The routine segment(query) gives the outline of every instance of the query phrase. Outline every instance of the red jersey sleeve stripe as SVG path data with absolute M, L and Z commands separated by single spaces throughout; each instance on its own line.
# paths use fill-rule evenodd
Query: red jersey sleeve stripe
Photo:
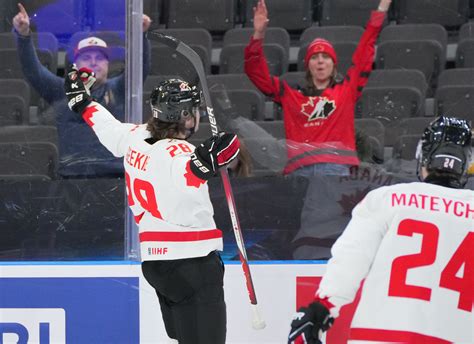
M 184 232 L 142 232 L 139 236 L 140 242 L 155 241 L 168 241 L 173 242 L 196 241 L 214 239 L 218 238 L 222 238 L 222 232 L 218 229 L 213 229 L 211 230 L 198 231 Z

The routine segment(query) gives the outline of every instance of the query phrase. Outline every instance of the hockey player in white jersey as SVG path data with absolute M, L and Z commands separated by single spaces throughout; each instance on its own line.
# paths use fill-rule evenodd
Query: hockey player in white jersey
M 407 183 L 378 188 L 372 191 L 354 208 L 351 221 L 332 249 L 332 255 L 313 302 L 299 309 L 291 324 L 288 343 L 320 343 L 320 333 L 329 329 L 342 306 L 353 301 L 360 284 L 364 280 L 361 297 L 352 322 L 349 337 L 349 343 L 474 343 L 473 337 L 474 243 L 474 191 L 463 188 L 467 180 L 467 171 L 471 155 L 471 128 L 465 120 L 441 116 L 433 121 L 424 131 L 417 150 L 419 182 Z
M 138 224 L 143 274 L 156 291 L 159 301 L 166 330 L 169 337 L 176 339 L 181 343 L 221 344 L 225 342 L 226 330 L 226 308 L 224 300 L 223 281 L 224 268 L 218 252 L 223 249 L 222 232 L 217 228 L 213 218 L 213 208 L 209 196 L 207 180 L 215 175 L 218 169 L 226 165 L 236 157 L 239 151 L 239 141 L 236 135 L 225 133 L 209 138 L 196 148 L 186 140 L 199 125 L 200 90 L 180 79 L 166 80 L 153 90 L 150 99 L 153 115 L 147 124 L 138 125 L 121 123 L 102 106 L 91 98 L 88 90 L 94 81 L 94 75 L 88 69 L 78 71 L 74 66 L 68 71 L 65 81 L 65 89 L 70 108 L 81 115 L 94 131 L 103 145 L 117 157 L 124 157 L 125 174 L 128 202 Z

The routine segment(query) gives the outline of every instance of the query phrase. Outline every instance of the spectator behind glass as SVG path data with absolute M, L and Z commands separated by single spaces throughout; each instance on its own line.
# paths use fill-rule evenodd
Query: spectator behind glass
M 353 56 L 351 65 L 343 81 L 337 81 L 337 56 L 331 42 L 317 37 L 308 47 L 305 60 L 307 86 L 301 90 L 291 88 L 286 82 L 270 74 L 262 46 L 269 19 L 264 0 L 259 0 L 254 10 L 254 33 L 245 51 L 245 72 L 258 89 L 282 106 L 287 144 L 288 160 L 283 174 L 293 174 L 308 177 L 318 174 L 333 175 L 349 175 L 349 166 L 360 164 L 356 152 L 355 141 L 354 108 L 371 71 L 374 58 L 375 42 L 386 16 L 391 0 L 381 0 L 377 11 L 372 12 L 365 31 Z
M 228 165 L 229 175 L 233 177 L 249 177 L 253 175 L 252 173 L 253 167 L 251 156 L 243 140 L 240 143 L 240 150 L 238 155 L 236 159 L 234 160 Z
M 123 175 L 123 166 L 120 159 L 116 158 L 102 146 L 97 138 L 85 122 L 69 110 L 63 89 L 64 79 L 52 73 L 40 63 L 33 45 L 30 35 L 30 20 L 24 7 L 18 3 L 19 12 L 13 19 L 14 30 L 17 36 L 17 45 L 19 58 L 24 75 L 30 84 L 55 110 L 55 119 L 58 131 L 60 161 L 59 172 L 62 177 L 110 177 Z M 106 42 L 96 37 L 89 37 L 80 41 L 74 49 L 74 61 L 79 68 L 86 67 L 94 71 L 97 81 L 91 91 L 92 96 L 101 104 L 107 108 L 119 120 L 124 121 L 125 91 L 125 77 L 124 73 L 112 78 L 108 79 L 109 65 L 109 48 Z M 145 80 L 150 68 L 150 49 L 145 34 L 151 23 L 149 16 L 143 15 L 143 75 Z
M 341 188 L 347 185 L 338 182 L 338 176 L 350 176 L 350 166 L 358 166 L 360 162 L 356 150 L 354 114 L 356 103 L 371 71 L 375 52 L 375 42 L 385 19 L 391 0 L 381 0 L 377 11 L 372 12 L 364 33 L 352 58 L 352 64 L 343 80 L 336 79 L 338 58 L 334 48 L 329 41 L 319 38 L 314 39 L 308 47 L 304 61 L 306 70 L 306 86 L 302 89 L 296 89 L 289 86 L 287 82 L 270 75 L 267 63 L 262 46 L 269 20 L 265 2 L 260 0 L 254 10 L 254 33 L 245 51 L 245 72 L 258 89 L 282 106 L 286 140 L 287 161 L 282 173 L 309 178 L 309 183 L 302 210 L 300 228 L 292 240 L 293 259 L 323 259 L 329 256 L 329 247 L 325 244 L 340 235 L 347 224 L 347 218 L 337 197 L 342 195 Z M 334 187 L 340 191 L 335 193 Z

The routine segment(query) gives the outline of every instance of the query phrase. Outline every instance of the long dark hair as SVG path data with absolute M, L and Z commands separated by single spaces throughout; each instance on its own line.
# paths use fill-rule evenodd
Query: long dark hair
M 313 81 L 313 78 L 309 69 L 306 70 L 305 79 L 305 85 L 303 89 L 304 95 L 309 96 L 316 96 L 320 94 L 323 90 L 317 89 Z M 336 67 L 334 67 L 333 72 L 330 78 L 330 82 L 328 86 L 328 88 L 333 86 L 338 82 L 339 76 L 338 78 L 338 73 Z
M 170 138 L 169 139 L 175 138 L 186 131 L 185 125 L 185 121 L 181 120 L 178 122 L 171 123 L 162 121 L 156 118 L 152 117 L 147 121 L 147 129 L 151 134 L 152 138 L 159 140 Z

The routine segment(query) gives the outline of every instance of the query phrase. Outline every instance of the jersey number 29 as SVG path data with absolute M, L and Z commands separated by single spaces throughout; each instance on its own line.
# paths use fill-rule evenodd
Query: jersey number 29
M 153 186 L 150 182 L 137 178 L 132 180 L 129 174 L 125 173 L 127 192 L 128 203 L 130 207 L 134 205 L 136 199 L 140 205 L 143 209 L 147 211 L 157 218 L 162 219 L 161 212 L 158 210 L 158 206 L 155 193 Z
M 439 230 L 435 224 L 411 219 L 406 219 L 400 222 L 397 234 L 410 237 L 414 234 L 421 234 L 422 238 L 421 249 L 419 253 L 397 257 L 392 263 L 389 290 L 389 296 L 403 297 L 419 299 L 429 301 L 431 297 L 431 288 L 408 284 L 406 281 L 408 270 L 424 266 L 428 266 L 434 263 L 436 259 L 438 246 Z M 455 291 L 459 293 L 458 308 L 472 313 L 472 282 L 474 279 L 474 256 L 470 248 L 474 247 L 474 232 L 469 232 L 451 257 L 441 273 L 439 281 L 439 287 Z

